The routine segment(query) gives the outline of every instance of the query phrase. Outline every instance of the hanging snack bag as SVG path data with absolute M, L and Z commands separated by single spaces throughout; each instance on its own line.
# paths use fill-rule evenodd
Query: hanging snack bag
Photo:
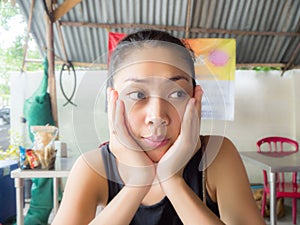
M 31 149 L 27 149 L 26 152 L 26 156 L 27 160 L 29 163 L 29 165 L 31 169 L 40 168 L 40 164 L 41 165 L 39 160 L 37 156 L 33 150 Z
M 27 155 L 27 153 L 28 149 L 26 152 L 27 158 L 30 157 L 29 163 L 31 168 L 39 167 L 42 169 L 53 169 L 54 167 L 56 156 L 56 151 L 54 146 L 54 142 L 58 134 L 58 128 L 54 126 L 31 126 L 30 129 L 34 136 L 34 143 L 32 148 L 32 152 L 29 151 Z M 37 161 L 35 158 L 36 155 Z M 38 166 L 36 165 L 39 164 Z

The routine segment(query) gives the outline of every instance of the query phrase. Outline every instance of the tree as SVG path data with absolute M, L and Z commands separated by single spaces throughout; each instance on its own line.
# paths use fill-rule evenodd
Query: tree
M 4 37 L 10 32 L 12 22 L 21 20 L 21 23 L 25 25 L 23 31 L 20 35 L 16 35 L 9 46 L 0 45 L 0 93 L 0 106 L 1 104 L 1 100 L 6 102 L 9 98 L 10 91 L 9 86 L 9 76 L 10 72 L 15 71 L 21 71 L 21 68 L 23 60 L 25 40 L 27 35 L 25 30 L 26 26 L 24 19 L 21 15 L 20 9 L 17 4 L 13 5 L 10 2 L 6 3 L 0 0 L 0 26 L 1 36 Z M 28 55 L 30 55 L 30 58 L 35 58 L 40 59 L 41 57 L 37 47 L 28 49 Z M 26 71 L 32 71 L 42 69 L 42 65 L 36 64 L 31 63 L 31 64 L 26 65 Z M 31 37 L 30 39 L 31 43 L 33 41 Z
M 5 3 L 0 0 L 0 23 L 2 27 L 6 30 L 9 30 L 9 21 L 12 17 L 16 16 L 19 12 L 19 8 L 15 7 L 8 3 Z

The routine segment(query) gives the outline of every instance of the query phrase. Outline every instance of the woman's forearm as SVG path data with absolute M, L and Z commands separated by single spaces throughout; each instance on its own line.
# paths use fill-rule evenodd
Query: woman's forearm
M 118 225 L 122 225 L 129 224 L 134 216 L 143 199 L 148 192 L 151 186 L 137 187 L 129 186 L 125 186 L 112 200 L 95 218 L 89 225 L 113 224 Z
M 185 182 L 183 178 L 178 176 L 175 176 L 161 183 L 162 188 L 175 209 L 178 215 L 184 224 L 208 224 L 206 225 L 212 224 L 216 225 L 217 224 L 224 224 L 217 216 L 204 205 L 202 201 L 190 188 Z

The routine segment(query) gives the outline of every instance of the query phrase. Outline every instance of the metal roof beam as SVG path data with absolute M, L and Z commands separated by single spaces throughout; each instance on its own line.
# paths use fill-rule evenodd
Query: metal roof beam
M 236 65 L 236 69 L 245 68 L 251 69 L 255 67 L 278 67 L 283 68 L 287 65 L 283 63 L 237 63 Z M 101 63 L 80 62 L 73 61 L 72 60 L 72 64 L 77 67 L 86 67 L 91 68 L 98 67 L 102 69 L 107 69 L 107 64 Z M 36 63 L 40 64 L 44 61 L 43 60 L 37 59 L 29 59 L 24 60 L 29 63 Z M 58 60 L 55 61 L 55 64 L 62 65 L 66 63 L 64 60 L 57 56 L 55 56 Z M 300 69 L 300 67 L 299 66 L 295 66 L 294 69 Z
M 94 28 L 114 29 L 121 28 L 149 28 L 167 30 L 182 31 L 186 31 L 186 27 L 182 26 L 172 26 L 162 25 L 140 24 L 118 24 L 96 23 L 77 22 L 63 21 L 59 21 L 59 23 L 63 26 L 69 26 L 80 27 L 82 26 Z M 300 33 L 296 32 L 286 32 L 264 31 L 249 31 L 237 30 L 215 29 L 193 28 L 189 28 L 189 32 L 192 33 L 205 33 L 226 34 L 230 34 L 244 36 L 242 35 L 264 36 L 291 36 L 300 37 Z
M 298 55 L 300 51 L 300 42 L 299 42 L 291 57 L 289 61 L 285 66 L 281 75 L 283 75 L 285 72 L 286 71 L 293 68 L 292 65 Z

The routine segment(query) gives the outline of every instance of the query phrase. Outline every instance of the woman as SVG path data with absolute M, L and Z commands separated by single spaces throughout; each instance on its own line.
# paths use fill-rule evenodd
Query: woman
M 60 208 L 52 224 L 165 224 L 231 224 L 254 225 L 265 224 L 253 199 L 246 173 L 238 152 L 232 143 L 226 138 L 218 136 L 200 136 L 201 102 L 203 91 L 195 82 L 193 54 L 180 40 L 163 31 L 145 30 L 128 35 L 120 42 L 111 56 L 109 70 L 110 79 L 107 95 L 110 140 L 98 149 L 82 155 L 75 164 L 68 179 Z M 96 209 L 99 205 L 103 207 L 102 211 L 96 215 Z

